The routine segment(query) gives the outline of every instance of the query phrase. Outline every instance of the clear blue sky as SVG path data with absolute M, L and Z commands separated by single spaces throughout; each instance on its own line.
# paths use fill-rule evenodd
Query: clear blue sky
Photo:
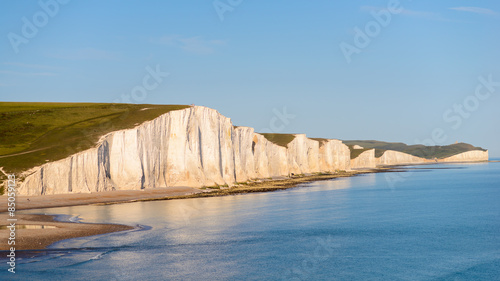
M 500 157 L 500 84 L 500 47 L 500 1 L 408 1 L 289 1 L 227 0 L 215 1 L 219 13 L 214 6 L 214 1 L 67 1 L 42 0 L 48 7 L 43 7 L 36 1 L 1 1 L 0 10 L 0 101 L 108 102 L 125 101 L 160 104 L 193 104 L 211 107 L 232 118 L 234 125 L 251 126 L 258 130 L 293 133 L 305 133 L 309 136 L 345 139 L 374 139 L 388 141 L 400 141 L 412 144 L 433 138 L 433 131 L 440 128 L 442 136 L 434 137 L 436 144 L 447 144 L 462 141 L 490 149 L 490 157 Z M 295 116 L 284 123 L 277 117 L 275 112 L 284 109 Z M 346 59 L 341 47 L 348 45 L 355 51 Z M 158 67 L 162 73 L 155 81 L 148 72 Z M 392 16 L 374 23 L 373 13 Z M 492 80 L 488 88 L 479 81 L 479 77 Z M 359 30 L 367 30 L 371 35 L 359 35 Z M 363 36 L 368 36 L 369 42 L 362 42 Z M 477 88 L 480 98 L 474 96 Z

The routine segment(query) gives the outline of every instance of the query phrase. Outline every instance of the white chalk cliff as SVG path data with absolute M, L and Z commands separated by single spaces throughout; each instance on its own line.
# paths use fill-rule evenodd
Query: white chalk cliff
M 384 166 L 410 164 L 434 163 L 451 162 L 469 162 L 488 161 L 489 157 L 488 151 L 474 150 L 465 152 L 451 156 L 446 158 L 438 159 L 427 159 L 396 151 L 386 150 L 382 156 L 376 159 L 377 166 Z
M 41 195 L 71 193 L 84 193 L 117 190 L 136 190 L 153 188 L 183 186 L 198 187 L 218 185 L 232 185 L 254 179 L 287 176 L 291 174 L 307 174 L 319 172 L 333 172 L 337 170 L 349 170 L 353 168 L 374 168 L 378 165 L 389 165 L 417 163 L 431 161 L 399 152 L 387 151 L 379 158 L 375 158 L 375 149 L 367 150 L 351 161 L 349 148 L 339 140 L 309 139 L 303 134 L 294 135 L 294 139 L 285 147 L 277 145 L 248 127 L 234 127 L 231 120 L 213 109 L 197 106 L 169 112 L 153 120 L 145 122 L 134 128 L 112 132 L 102 137 L 95 147 L 75 154 L 61 160 L 47 163 L 24 172 L 18 190 L 19 195 Z M 471 151 L 443 159 L 443 161 L 480 161 L 489 159 L 487 151 Z
M 431 161 L 430 160 L 418 157 L 405 153 L 397 151 L 396 151 L 389 150 L 385 151 L 381 157 L 377 158 L 376 157 L 376 161 L 377 165 L 391 165 L 412 164 L 418 164 L 423 163 Z
M 377 162 L 375 156 L 375 149 L 370 149 L 363 152 L 356 157 L 350 161 L 351 167 L 352 169 L 371 168 L 375 168 L 377 164 Z
M 19 195 L 37 195 L 71 193 L 84 193 L 114 190 L 136 190 L 148 188 L 183 186 L 197 187 L 219 185 L 230 185 L 252 179 L 287 176 L 291 173 L 300 174 L 341 170 L 350 169 L 349 148 L 339 140 L 316 141 L 299 134 L 285 147 L 277 145 L 269 141 L 262 135 L 254 132 L 254 128 L 242 127 L 234 127 L 230 119 L 211 108 L 196 106 L 185 109 L 169 112 L 157 118 L 130 129 L 113 132 L 102 137 L 96 147 L 83 151 L 61 160 L 48 163 L 25 172 L 25 177 L 18 189 Z
M 443 159 L 439 159 L 438 162 L 471 162 L 482 161 L 486 161 L 489 159 L 489 155 L 488 151 L 472 150 L 473 151 L 469 151 L 454 155 Z

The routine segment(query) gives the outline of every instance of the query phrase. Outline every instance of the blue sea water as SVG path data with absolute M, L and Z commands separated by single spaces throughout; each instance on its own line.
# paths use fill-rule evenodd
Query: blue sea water
M 306 184 L 296 188 L 275 192 L 222 197 L 133 203 L 101 206 L 82 206 L 22 211 L 26 213 L 57 214 L 81 218 L 83 222 L 111 222 L 138 226 L 135 230 L 124 232 L 62 241 L 41 252 L 19 252 L 16 275 L 8 273 L 4 260 L 0 279 L 5 280 L 500 280 L 500 163 L 417 165 L 410 172 L 369 174 L 360 176 Z

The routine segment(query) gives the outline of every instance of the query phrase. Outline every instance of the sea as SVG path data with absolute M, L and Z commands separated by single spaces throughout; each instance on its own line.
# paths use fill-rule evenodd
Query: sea
M 287 190 L 220 197 L 127 203 L 111 205 L 94 205 L 18 211 L 22 213 L 57 215 L 59 219 L 87 223 L 114 223 L 136 226 L 133 230 L 122 232 L 61 241 L 42 251 L 17 251 L 16 274 L 7 272 L 6 253 L 2 251 L 0 280 L 451 280 L 500 280 L 500 162 L 469 164 L 448 164 L 409 166 L 399 172 L 375 173 L 304 184 Z

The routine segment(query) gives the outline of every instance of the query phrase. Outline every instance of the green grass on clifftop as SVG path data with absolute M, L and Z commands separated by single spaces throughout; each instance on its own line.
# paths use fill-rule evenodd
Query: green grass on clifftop
M 286 134 L 268 133 L 261 133 L 265 138 L 273 143 L 278 145 L 280 146 L 287 147 L 288 143 L 289 143 L 295 139 L 295 135 L 291 134 Z
M 101 136 L 113 131 L 135 127 L 136 125 L 155 118 L 170 111 L 183 109 L 190 106 L 182 105 L 116 104 L 90 103 L 38 103 L 0 102 L 0 165 L 6 172 L 17 173 L 50 161 L 58 160 L 95 146 Z
M 487 151 L 480 147 L 475 147 L 469 144 L 464 143 L 460 143 L 443 146 L 441 146 L 408 145 L 403 143 L 394 143 L 370 140 L 365 141 L 355 140 L 351 141 L 344 141 L 342 142 L 349 146 L 359 145 L 366 149 L 375 148 L 375 157 L 381 157 L 386 150 L 392 150 L 401 152 L 423 158 L 430 159 L 439 158 L 437 159 L 445 158 L 465 152 L 474 150 Z

